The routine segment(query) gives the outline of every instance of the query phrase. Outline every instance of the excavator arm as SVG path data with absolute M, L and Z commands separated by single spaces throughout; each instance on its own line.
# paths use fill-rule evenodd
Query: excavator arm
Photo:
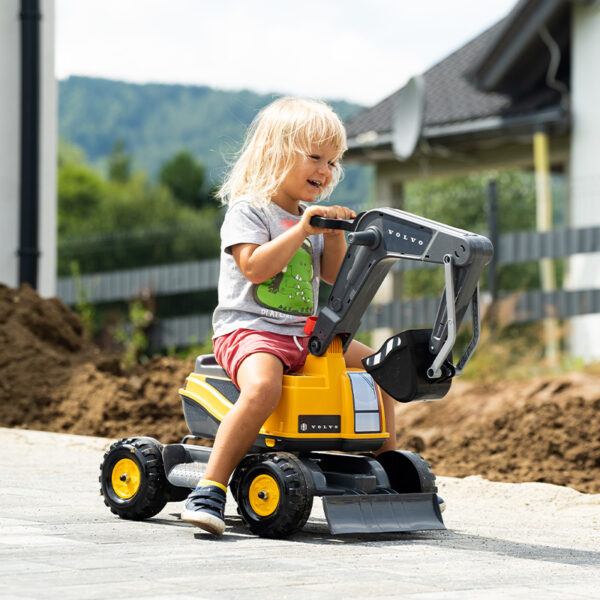
M 483 236 L 462 230 L 396 209 L 382 208 L 366 211 L 350 221 L 313 217 L 311 223 L 317 226 L 349 230 L 348 248 L 327 302 L 320 312 L 309 341 L 310 352 L 315 355 L 322 355 L 336 335 L 341 337 L 345 351 L 360 325 L 363 315 L 386 276 L 397 260 L 410 260 L 438 264 L 444 266 L 445 286 L 434 323 L 431 330 L 418 330 L 411 336 L 398 335 L 386 341 L 379 351 L 363 360 L 364 366 L 384 389 L 398 384 L 397 359 L 398 350 L 412 344 L 411 356 L 419 356 L 414 360 L 417 379 L 421 380 L 423 391 L 418 390 L 419 385 L 412 386 L 412 392 L 391 395 L 416 395 L 411 400 L 431 393 L 431 388 L 461 372 L 476 346 L 479 337 L 478 284 L 483 269 L 491 260 L 493 249 L 491 242 Z M 455 367 L 451 363 L 451 354 L 456 338 L 456 332 L 466 313 L 472 304 L 473 338 Z M 390 378 L 396 383 L 389 384 L 386 380 Z

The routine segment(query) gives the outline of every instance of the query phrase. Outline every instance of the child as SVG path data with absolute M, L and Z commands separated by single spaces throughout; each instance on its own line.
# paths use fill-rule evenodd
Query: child
M 219 301 L 213 316 L 215 357 L 240 390 L 239 398 L 219 426 L 204 478 L 187 499 L 181 518 L 217 535 L 223 534 L 226 486 L 232 472 L 253 444 L 262 425 L 278 404 L 282 388 L 282 374 L 302 368 L 308 352 L 308 338 L 303 331 L 306 318 L 316 313 L 319 279 L 333 283 L 346 251 L 344 231 L 320 229 L 309 224 L 313 215 L 346 219 L 357 216 L 350 209 L 339 206 L 306 206 L 331 193 L 341 176 L 340 158 L 346 149 L 346 137 L 342 123 L 330 107 L 321 102 L 283 97 L 264 108 L 253 122 L 239 157 L 218 193 L 228 208 L 221 231 L 222 247 L 218 291 Z M 361 367 L 360 359 L 372 353 L 371 348 L 353 340 L 344 356 L 348 367 Z M 395 449 L 394 401 L 383 393 L 389 436 L 381 451 Z

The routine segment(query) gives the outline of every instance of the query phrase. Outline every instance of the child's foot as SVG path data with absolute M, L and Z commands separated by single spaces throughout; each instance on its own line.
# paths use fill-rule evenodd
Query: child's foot
M 191 523 L 212 534 L 218 536 L 222 535 L 225 529 L 224 514 L 226 499 L 226 493 L 217 486 L 207 485 L 197 488 L 191 492 L 186 501 L 185 507 L 181 514 L 181 519 Z

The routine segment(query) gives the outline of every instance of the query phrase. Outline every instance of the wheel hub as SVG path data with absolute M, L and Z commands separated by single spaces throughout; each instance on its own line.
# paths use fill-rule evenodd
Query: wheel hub
M 276 480 L 270 475 L 264 474 L 260 474 L 253 479 L 250 485 L 248 497 L 252 510 L 261 517 L 265 517 L 273 514 L 279 505 L 280 497 L 280 491 Z
M 136 494 L 140 487 L 141 475 L 140 469 L 136 462 L 129 458 L 125 458 L 118 461 L 114 466 L 112 472 L 111 481 L 113 489 L 116 495 L 123 499 L 130 499 Z

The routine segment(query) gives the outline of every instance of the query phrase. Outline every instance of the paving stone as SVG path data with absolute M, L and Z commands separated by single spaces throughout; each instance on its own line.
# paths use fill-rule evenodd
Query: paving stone
M 108 510 L 98 492 L 99 465 L 109 439 L 0 428 L 0 486 L 0 595 L 1 599 L 104 599 L 110 597 L 129 597 L 141 600 L 186 600 L 255 598 L 281 600 L 288 598 L 330 599 L 401 598 L 413 599 L 526 598 L 600 598 L 600 495 L 583 495 L 567 488 L 542 484 L 506 484 L 489 482 L 475 476 L 463 479 L 439 478 L 440 492 L 449 506 L 444 515 L 448 531 L 401 534 L 334 536 L 329 533 L 320 500 L 316 498 L 310 520 L 302 531 L 285 541 L 259 538 L 249 533 L 237 514 L 235 502 L 229 495 L 226 514 L 228 532 L 219 540 L 178 520 L 183 503 L 168 504 L 158 516 L 142 523 L 119 519 Z

